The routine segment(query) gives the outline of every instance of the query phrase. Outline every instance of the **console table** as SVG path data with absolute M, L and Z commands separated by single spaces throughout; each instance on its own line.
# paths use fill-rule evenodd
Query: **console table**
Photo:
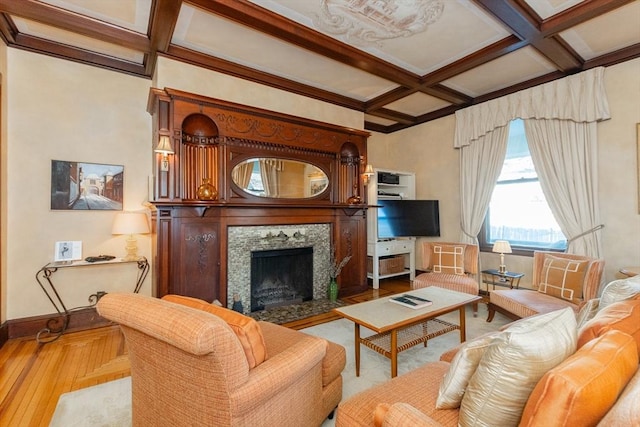
M 67 328 L 71 312 L 92 307 L 93 307 L 106 292 L 102 291 L 97 292 L 88 297 L 89 304 L 85 306 L 81 306 L 69 309 L 65 305 L 53 282 L 52 275 L 60 269 L 84 267 L 111 266 L 120 266 L 133 263 L 137 264 L 138 271 L 133 292 L 138 293 L 149 271 L 149 263 L 145 257 L 140 257 L 139 259 L 130 261 L 121 259 L 116 259 L 108 261 L 92 262 L 83 261 L 65 262 L 57 262 L 49 263 L 42 267 L 36 274 L 36 279 L 41 288 L 53 305 L 59 316 L 52 318 L 47 321 L 46 326 L 37 333 L 36 338 L 37 342 L 42 343 L 52 342 L 61 336 Z

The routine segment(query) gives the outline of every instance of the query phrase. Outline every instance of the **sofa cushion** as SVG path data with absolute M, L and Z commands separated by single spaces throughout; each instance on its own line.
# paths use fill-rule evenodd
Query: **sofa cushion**
M 601 310 L 578 331 L 578 347 L 582 346 L 593 339 L 605 333 L 610 330 L 619 330 L 630 335 L 636 340 L 639 354 L 640 352 L 640 299 L 632 299 L 617 302 L 610 305 Z
M 493 338 L 499 334 L 499 332 L 494 332 L 464 343 L 452 359 L 451 364 L 440 386 L 438 398 L 436 402 L 436 408 L 441 409 L 450 409 L 459 407 L 468 384 L 486 350 L 493 340 Z
M 582 291 L 585 273 L 588 267 L 589 261 L 582 261 L 556 257 L 546 254 L 538 286 L 538 292 L 544 293 L 559 298 L 578 304 L 582 301 L 583 297 Z
M 550 296 L 546 294 L 532 290 L 520 289 L 502 289 L 493 291 L 489 293 L 490 302 L 505 309 L 521 318 L 526 318 L 534 315 L 563 309 L 570 306 L 574 311 L 578 311 L 578 306 L 570 301 Z
M 598 424 L 599 427 L 622 427 L 637 426 L 640 422 L 640 405 L 637 403 L 640 402 L 640 369 L 638 369 L 633 377 L 629 382 L 613 406 L 601 420 Z
M 212 304 L 202 300 L 190 297 L 175 295 L 166 295 L 161 299 L 171 302 L 208 312 L 217 316 L 224 320 L 231 328 L 238 338 L 244 350 L 250 370 L 259 365 L 267 358 L 266 346 L 261 329 L 255 319 L 250 318 L 232 310 Z
M 447 273 L 461 275 L 465 274 L 464 265 L 464 257 L 465 245 L 435 244 L 432 246 L 431 263 L 431 268 L 434 273 Z
M 631 336 L 619 331 L 610 331 L 588 343 L 562 363 L 545 374 L 533 390 L 526 405 L 520 424 L 527 427 L 540 426 L 593 426 L 609 411 L 626 385 L 638 369 L 638 355 L 635 342 Z
M 492 343 L 487 349 L 470 381 L 461 403 L 459 425 L 517 425 L 529 395 L 541 377 L 550 369 L 558 365 L 575 351 L 577 338 L 575 314 L 570 307 L 560 310 L 534 316 L 516 322 L 495 337 Z
M 615 280 L 606 285 L 602 292 L 601 298 L 600 309 L 604 308 L 616 302 L 628 299 L 632 299 L 640 295 L 640 275 L 624 279 Z

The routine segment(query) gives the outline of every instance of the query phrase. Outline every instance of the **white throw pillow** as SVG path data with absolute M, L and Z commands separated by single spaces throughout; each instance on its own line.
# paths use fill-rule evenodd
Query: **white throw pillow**
M 445 375 L 439 389 L 439 394 L 436 403 L 436 409 L 451 409 L 459 407 L 468 384 L 486 350 L 496 336 L 502 332 L 496 332 L 487 334 L 467 342 L 461 346 L 451 362 L 449 369 Z
M 640 293 L 640 274 L 639 276 L 635 276 L 625 279 L 621 279 L 615 280 L 606 285 L 602 292 L 599 310 L 600 310 L 616 302 L 631 298 Z
M 492 343 L 487 349 L 470 381 L 461 403 L 459 425 L 468 426 L 517 426 L 527 400 L 532 390 L 543 375 L 575 352 L 577 341 L 576 317 L 571 307 L 560 310 L 523 319 L 509 327 L 494 339 Z

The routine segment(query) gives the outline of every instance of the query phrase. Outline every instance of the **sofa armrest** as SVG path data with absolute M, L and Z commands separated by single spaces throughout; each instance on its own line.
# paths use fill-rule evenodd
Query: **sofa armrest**
M 383 403 L 376 406 L 374 414 L 374 425 L 377 427 L 414 426 L 418 427 L 422 426 L 427 427 L 441 427 L 441 424 L 421 412 L 410 404 L 404 403 L 396 403 L 392 405 Z
M 305 336 L 289 348 L 275 355 L 250 371 L 248 381 L 229 393 L 234 404 L 234 412 L 243 413 L 259 406 L 272 397 L 298 381 L 317 365 L 319 379 L 321 375 L 321 364 L 326 352 L 326 340 L 310 336 Z

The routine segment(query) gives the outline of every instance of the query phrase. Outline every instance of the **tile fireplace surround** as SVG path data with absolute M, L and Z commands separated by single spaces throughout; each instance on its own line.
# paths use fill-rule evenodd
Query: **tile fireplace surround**
M 228 256 L 227 266 L 228 276 L 227 283 L 228 289 L 227 293 L 228 307 L 232 306 L 234 293 L 238 294 L 246 312 L 250 311 L 251 303 L 250 287 L 251 281 L 251 252 L 259 250 L 274 250 L 307 247 L 313 247 L 313 300 L 326 298 L 326 290 L 329 273 L 331 224 L 300 224 L 298 225 L 238 226 L 229 226 L 228 231 Z

